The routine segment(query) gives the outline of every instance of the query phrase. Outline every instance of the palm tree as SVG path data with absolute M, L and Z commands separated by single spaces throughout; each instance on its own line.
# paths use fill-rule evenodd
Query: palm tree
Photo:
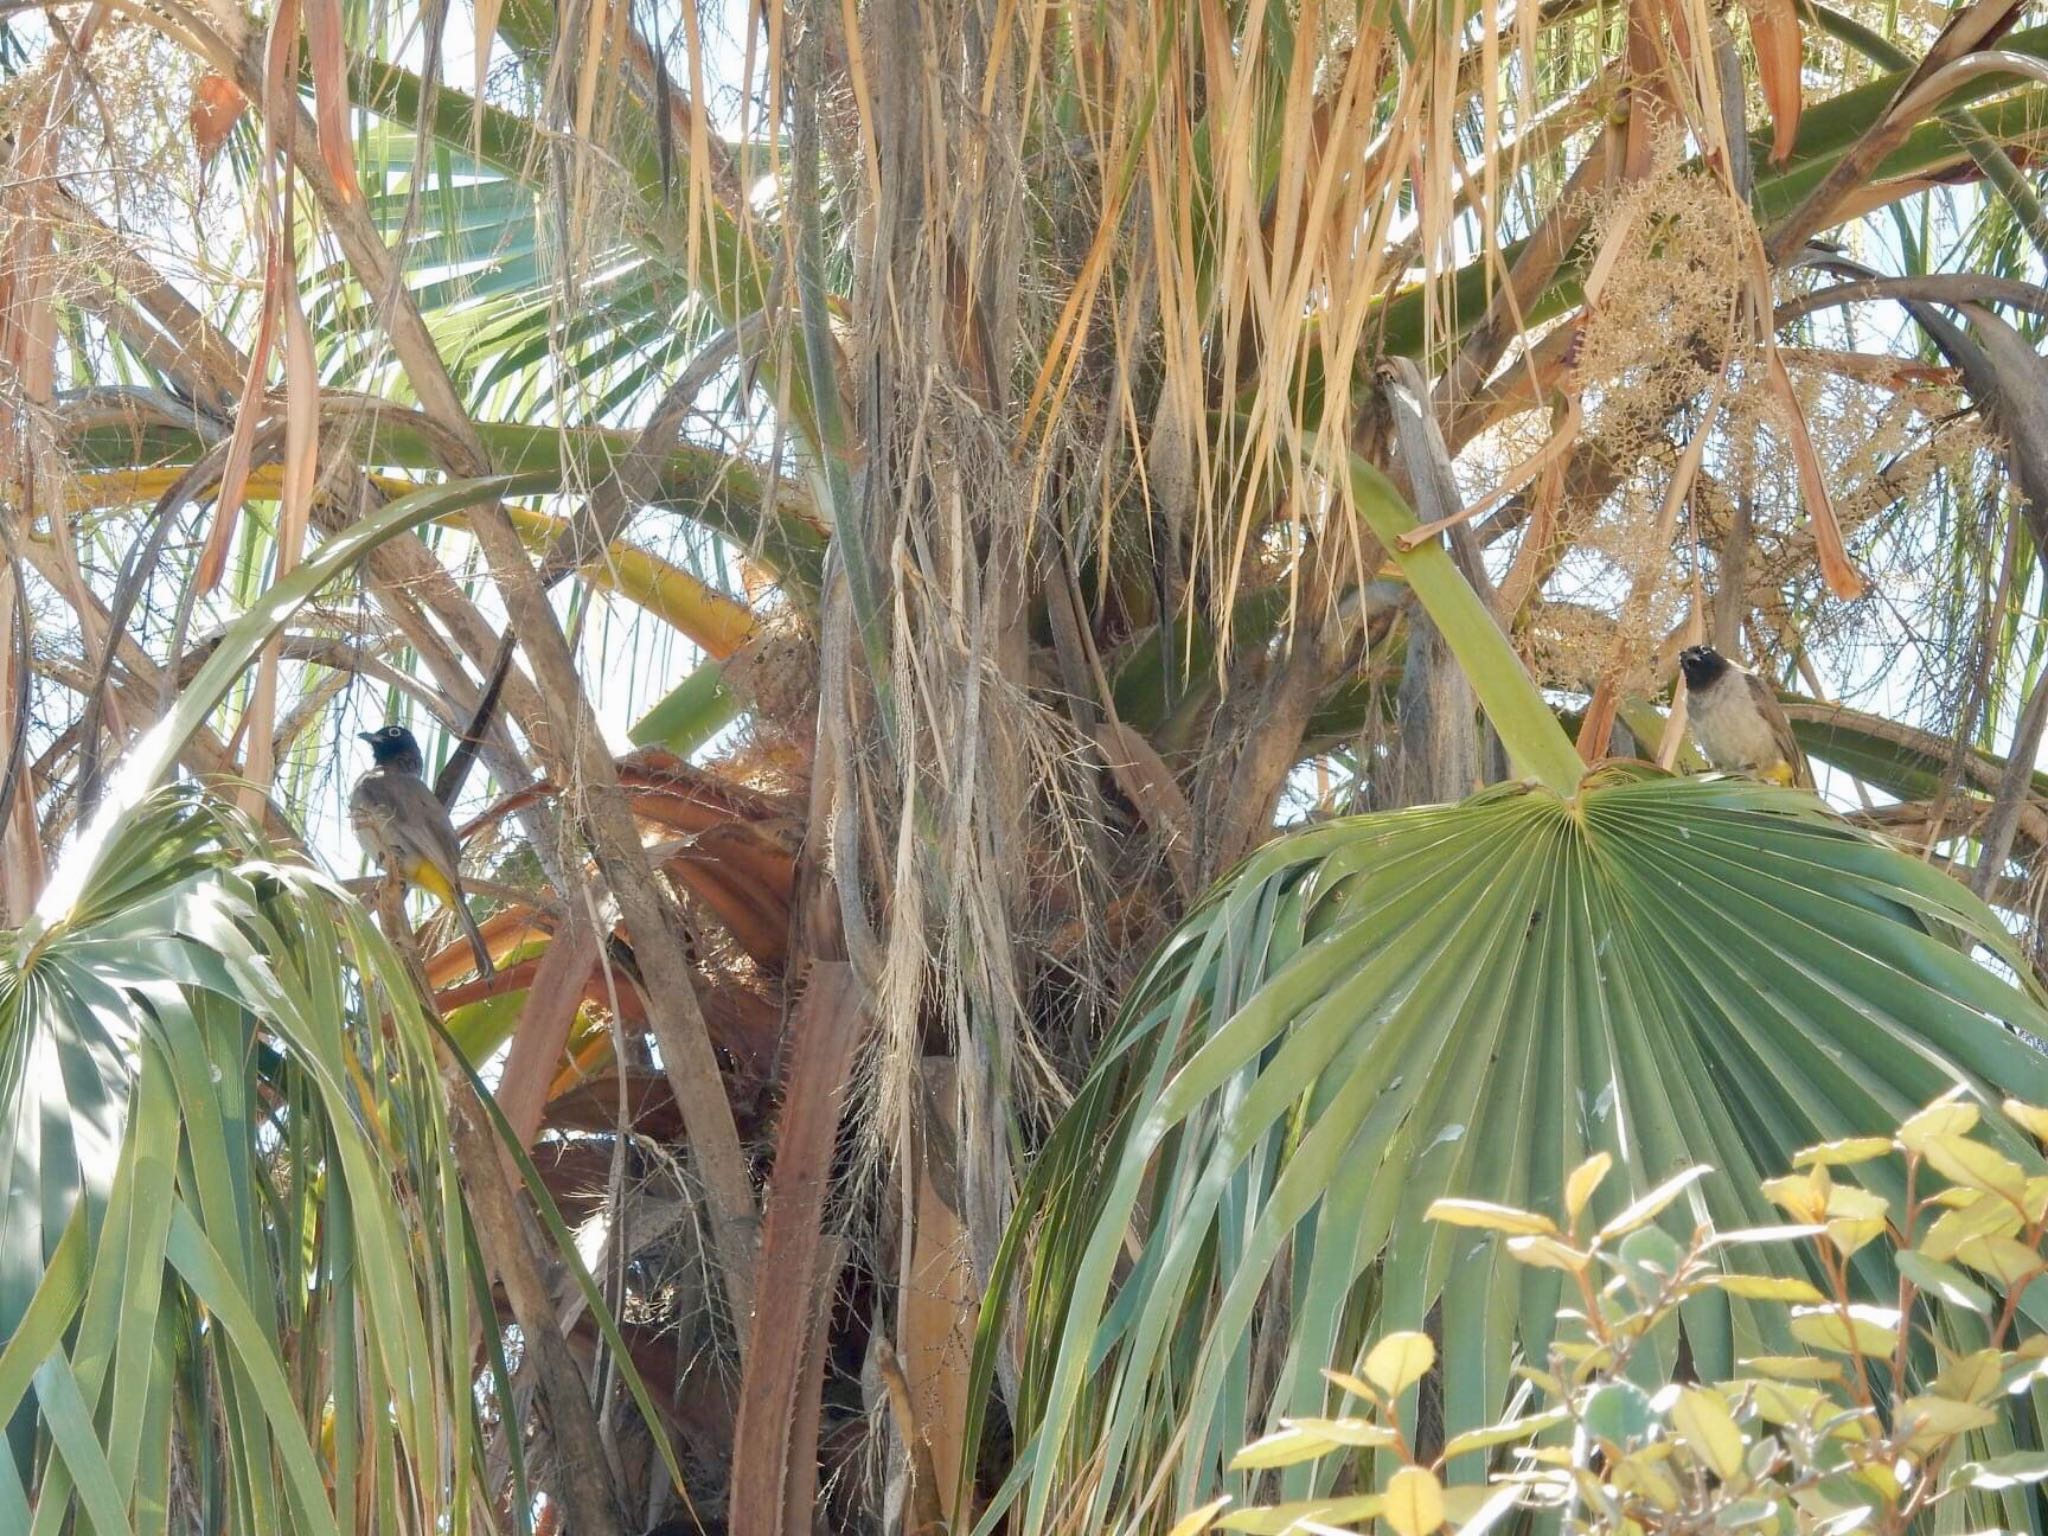
M 23 976 L 44 931 L 156 933 L 153 895 L 104 914 L 50 895 L 51 852 L 81 829 L 237 902 L 260 834 L 334 863 L 351 730 L 396 714 L 425 727 L 463 810 L 498 976 L 478 981 L 439 919 L 372 932 L 308 876 L 261 963 L 322 978 L 313 1002 L 233 989 L 230 1027 L 277 1054 L 244 1178 L 307 1195 L 329 1132 L 289 1021 L 315 1005 L 415 1118 L 364 1153 L 434 1195 L 390 1284 L 444 1297 L 495 1274 L 515 1350 L 471 1422 L 463 1316 L 423 1323 L 443 1447 L 392 1430 L 381 1390 L 320 1391 L 331 1358 L 286 1326 L 243 1336 L 294 1390 L 233 1453 L 147 1418 L 157 1483 L 140 1475 L 116 1377 L 79 1367 L 18 1420 L 14 1474 L 36 1518 L 264 1530 L 270 1507 L 382 1529 L 347 1483 L 427 1519 L 633 1531 L 694 1511 L 754 1531 L 965 1520 L 1007 1486 L 1027 1519 L 1157 1520 L 1373 1317 L 1478 1319 L 1442 1381 L 1448 1421 L 1496 1412 L 1511 1342 L 1537 1343 L 1543 1300 L 1415 1235 L 1413 1200 L 1452 1182 L 1541 1205 L 1578 1149 L 1615 1137 L 1626 1200 L 1681 1160 L 1769 1169 L 1782 1150 L 1888 1117 L 1941 1082 L 2024 1087 L 2041 1068 L 2002 1026 L 2037 1028 L 2041 545 L 2041 205 L 2030 173 L 2048 35 L 2017 7 L 1591 6 L 952 5 L 360 8 L 309 0 L 254 17 L 224 6 L 12 19 L 0 329 L 9 428 L 1 886 Z M 1585 765 L 1615 756 L 1691 768 L 1671 661 L 1700 639 L 1773 677 L 1839 816 L 1779 793 Z M 454 1238 L 518 1228 L 510 1200 L 462 1228 L 446 1141 L 476 1203 L 507 1194 L 482 1121 L 431 1101 L 423 990 L 583 1244 L 591 1295 Z M 14 1340 L 97 1264 L 9 1226 Z M 240 1283 L 309 1307 L 293 1202 L 241 1184 L 267 1244 Z M 177 1117 L 142 1057 L 101 1072 L 106 1146 Z M 139 796 L 173 764 L 244 818 Z M 1464 799 L 1476 803 L 1273 839 L 1281 823 Z M 165 1316 L 216 1350 L 177 1260 Z M 155 951 L 128 998 L 199 985 Z M 118 1208 L 59 1183 L 36 1207 L 62 1215 Z M 408 1020 L 404 1069 L 378 1054 L 374 1017 Z M 1740 1314 L 1698 1322 L 1693 1348 L 1738 1347 Z

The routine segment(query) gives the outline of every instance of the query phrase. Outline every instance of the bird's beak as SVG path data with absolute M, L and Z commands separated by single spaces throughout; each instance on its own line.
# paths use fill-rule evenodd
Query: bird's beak
M 367 742 L 376 740 L 376 733 L 369 731 L 358 732 L 358 738 Z

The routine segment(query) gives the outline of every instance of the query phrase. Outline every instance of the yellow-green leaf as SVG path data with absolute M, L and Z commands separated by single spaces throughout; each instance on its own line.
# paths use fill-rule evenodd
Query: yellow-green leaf
M 1890 1354 L 1896 1343 L 1899 1316 L 1896 1310 L 1853 1303 L 1845 1309 L 1832 1306 L 1795 1308 L 1790 1321 L 1791 1332 L 1803 1343 L 1837 1352 L 1870 1355 Z
M 1778 1424 L 1795 1424 L 1805 1421 L 1821 1406 L 1832 1406 L 1832 1400 L 1816 1388 L 1798 1383 L 1754 1379 L 1748 1384 L 1757 1412 L 1768 1422 Z
M 1997 1415 L 1988 1408 L 1972 1403 L 1932 1395 L 1911 1397 L 1900 1403 L 1894 1418 L 1896 1431 L 1905 1434 L 1911 1449 L 1925 1450 L 1947 1439 L 1997 1422 Z
M 1304 1434 L 1323 1437 L 1339 1445 L 1373 1448 L 1391 1444 L 1398 1438 L 1392 1429 L 1363 1418 L 1353 1417 L 1336 1418 L 1294 1417 L 1283 1420 L 1283 1427 L 1300 1431 Z
M 1601 1151 L 1581 1163 L 1568 1177 L 1565 1188 L 1565 1208 L 1569 1220 L 1575 1222 L 1584 1209 L 1588 1200 L 1612 1168 L 1613 1160 L 1609 1153 Z
M 1898 1134 L 1898 1141 L 1911 1152 L 1921 1153 L 1929 1141 L 1935 1138 L 1965 1135 L 1979 1123 L 1980 1112 L 1976 1105 L 1951 1099 L 1936 1103 L 1912 1116 L 1901 1125 Z
M 1563 1399 L 1568 1393 L 1563 1382 L 1554 1374 L 1523 1365 L 1515 1367 L 1515 1374 L 1535 1386 L 1547 1396 L 1553 1399 Z M 2048 1337 L 2044 1337 L 2044 1342 L 2048 1342 Z
M 1803 1223 L 1818 1223 L 1825 1214 L 1829 1189 L 1825 1177 L 1825 1166 L 1817 1166 L 1812 1176 L 1786 1175 L 1763 1181 L 1761 1192 L 1796 1221 Z
M 1230 1470 L 1250 1470 L 1286 1467 L 1323 1455 L 1336 1448 L 1336 1441 L 1292 1427 L 1283 1427 L 1243 1447 L 1229 1463 Z
M 2040 1271 L 2043 1262 L 2036 1250 L 2011 1237 L 1999 1235 L 1968 1237 L 1957 1246 L 1955 1257 L 1960 1263 L 1994 1278 L 2007 1287 L 2012 1287 Z
M 1425 1213 L 1428 1219 L 1455 1226 L 1492 1230 L 1510 1234 L 1562 1235 L 1553 1220 L 1538 1213 L 1484 1201 L 1445 1198 L 1434 1201 Z
M 1682 1494 L 1677 1484 L 1658 1462 L 1658 1458 L 1643 1451 L 1620 1457 L 1611 1468 L 1610 1477 L 1617 1488 L 1646 1499 L 1660 1510 L 1674 1510 L 1682 1501 Z
M 1445 1460 L 1532 1438 L 1545 1430 L 1569 1421 L 1569 1410 L 1559 1407 L 1529 1416 L 1503 1421 L 1492 1426 L 1463 1433 L 1453 1437 L 1445 1444 L 1442 1454 Z
M 2040 1141 L 2048 1142 L 2048 1109 L 2033 1105 L 2011 1098 L 2005 1098 L 2002 1107 L 2007 1117 Z
M 1352 1374 L 1332 1369 L 1325 1369 L 1320 1372 L 1326 1379 L 1346 1392 L 1361 1399 L 1371 1400 L 1379 1396 L 1369 1384 Z
M 1578 1273 L 1584 1270 L 1591 1261 L 1590 1255 L 1552 1237 L 1534 1234 L 1525 1234 L 1508 1238 L 1506 1245 L 1511 1257 L 1526 1265 Z
M 1981 1192 L 1967 1187 L 1949 1185 L 1922 1195 L 1921 1202 L 1924 1207 L 1940 1207 L 1944 1209 L 1956 1209 L 1971 1206 L 1980 1199 Z
M 1651 1222 L 1689 1186 L 1713 1171 L 1710 1167 L 1697 1166 L 1685 1170 L 1662 1183 L 1627 1207 L 1598 1231 L 1598 1240 L 1605 1242 L 1625 1235 Z
M 1784 1381 L 1820 1381 L 1839 1382 L 1845 1379 L 1840 1363 L 1811 1356 L 1782 1356 L 1766 1355 L 1745 1358 L 1739 1362 L 1743 1368 Z
M 1894 1151 L 1892 1138 L 1872 1136 L 1840 1139 L 1809 1147 L 1795 1154 L 1792 1165 L 1796 1168 L 1815 1166 L 1848 1166 L 1873 1160 Z
M 1900 1481 L 1889 1466 L 1876 1463 L 1867 1463 L 1855 1469 L 1851 1475 L 1852 1479 L 1876 1493 L 1887 1509 L 1896 1506 L 1903 1491 Z
M 1616 1358 L 1613 1346 L 1581 1341 L 1559 1341 L 1553 1344 L 1553 1353 L 1574 1364 L 1577 1369 L 1573 1373 L 1574 1383 L 1582 1384 L 1596 1373 L 1611 1368 Z
M 1400 1536 L 1427 1536 L 1443 1524 L 1445 1513 L 1442 1487 L 1435 1475 L 1424 1467 L 1408 1466 L 1394 1473 L 1385 1490 L 1382 1517 Z
M 1681 1391 L 1671 1411 L 1673 1423 L 1688 1446 L 1723 1481 L 1733 1478 L 1743 1465 L 1743 1435 L 1725 1401 L 1715 1392 L 1689 1387 Z
M 1362 1368 L 1366 1378 L 1390 1397 L 1398 1395 L 1428 1372 L 1435 1360 L 1435 1347 L 1427 1335 L 1417 1332 L 1402 1332 L 1389 1335 L 1379 1341 L 1368 1353 Z
M 1889 1215 L 1890 1204 L 1885 1198 L 1856 1184 L 1836 1184 L 1829 1187 L 1824 1211 L 1828 1218 L 1853 1220 L 1882 1219 Z
M 2048 1175 L 2036 1175 L 2028 1178 L 2022 1201 L 2026 1221 L 2040 1222 L 2048 1218 Z
M 1934 1392 L 1943 1397 L 1964 1402 L 1986 1402 L 1996 1397 L 2001 1390 L 2007 1357 L 2002 1351 L 1983 1349 L 1950 1360 L 1937 1375 L 1932 1385 Z
M 1751 1300 L 1823 1304 L 1828 1298 L 1808 1281 L 1792 1277 L 1729 1273 L 1709 1277 L 1709 1282 L 1731 1295 Z
M 1219 1512 L 1232 1501 L 1226 1494 L 1186 1514 L 1169 1529 L 1168 1536 L 1199 1536 L 1208 1529 Z
M 1979 1142 L 1958 1136 L 1929 1138 L 1921 1149 L 1924 1160 L 1944 1177 L 1957 1184 L 1995 1193 L 2017 1203 L 2023 1200 L 2026 1192 L 2026 1175 L 2017 1163 Z
M 1278 1536 L 1305 1528 L 1305 1522 L 1354 1524 L 1375 1518 L 1381 1513 L 1384 1500 L 1381 1495 L 1357 1495 L 1331 1499 L 1291 1501 L 1268 1506 L 1247 1506 L 1224 1515 L 1216 1522 L 1218 1529 L 1246 1532 L 1251 1536 Z
M 2022 1220 L 2019 1210 L 1999 1196 L 1973 1191 L 1968 1202 L 1945 1211 L 1926 1231 L 1915 1246 L 1924 1255 L 1937 1261 L 1947 1261 L 1955 1258 L 1962 1243 L 1974 1237 L 1995 1235 L 2010 1236 L 2019 1229 Z
M 1875 1417 L 1871 1409 L 1848 1408 L 1822 1418 L 1818 1427 L 1826 1437 L 1847 1442 L 1862 1442 L 1871 1438 Z
M 1887 1224 L 1882 1217 L 1852 1219 L 1830 1219 L 1826 1224 L 1826 1234 L 1842 1256 L 1849 1257 L 1885 1232 Z

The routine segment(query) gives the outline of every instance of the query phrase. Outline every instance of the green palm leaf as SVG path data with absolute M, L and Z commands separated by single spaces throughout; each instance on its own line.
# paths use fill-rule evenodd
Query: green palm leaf
M 1686 1165 L 1709 1162 L 1726 1176 L 1696 1185 L 1661 1218 L 1676 1232 L 1708 1216 L 1724 1231 L 1775 1220 L 1755 1186 L 1813 1141 L 1884 1130 L 1941 1091 L 2048 1098 L 2048 1060 L 2021 1035 L 2048 1036 L 2041 998 L 1956 944 L 1962 935 L 2018 976 L 2028 973 L 1988 910 L 1952 881 L 1842 825 L 1806 796 L 1723 779 L 1670 779 L 1646 769 L 1602 773 L 1569 799 L 1539 788 L 1501 787 L 1465 803 L 1330 823 L 1265 849 L 1213 894 L 1158 955 L 1021 1203 L 995 1293 L 1005 1297 L 1028 1232 L 1047 1235 L 1022 1278 L 1027 1336 L 1045 1344 L 1023 1367 L 1019 1468 L 997 1509 L 1021 1497 L 1028 1531 L 1078 1516 L 1084 1529 L 1123 1529 L 1156 1499 L 1183 1510 L 1218 1491 L 1226 1458 L 1276 1416 L 1324 1411 L 1322 1367 L 1354 1348 L 1361 1331 L 1419 1327 L 1440 1304 L 1445 1432 L 1476 1428 L 1500 1415 L 1514 1357 L 1544 1361 L 1558 1298 L 1554 1275 L 1512 1264 L 1491 1239 L 1425 1221 L 1431 1200 L 1450 1193 L 1559 1213 L 1565 1173 L 1597 1150 L 1616 1158 L 1603 1198 L 1616 1210 Z M 1769 1313 L 1720 1298 L 1686 1315 L 1687 1343 L 1702 1374 L 1729 1373 L 1736 1357 L 1784 1348 Z M 981 1367 L 990 1369 L 1001 1304 L 985 1323 Z M 1279 1299 L 1284 1323 L 1257 1322 L 1256 1302 Z M 2007 1151 L 2037 1168 L 2041 1160 L 2009 1133 Z M 1287 1497 L 1309 1493 L 1303 1468 L 1282 1486 Z M 1643 1356 L 1668 1370 L 1675 1339 Z M 1150 1486 L 1143 1474 L 1164 1464 L 1178 1475 Z
M 444 1122 L 431 1025 L 395 954 L 348 894 L 312 871 L 269 863 L 254 830 L 187 786 L 154 793 L 113 820 L 105 841 L 85 844 L 76 900 L 0 953 L 0 1079 L 10 1114 L 0 1144 L 0 1414 L 10 1421 L 11 1456 L 0 1457 L 0 1518 L 10 1530 L 56 1531 L 76 1508 L 101 1532 L 164 1526 L 173 1436 L 217 1447 L 223 1477 L 177 1495 L 192 1529 L 267 1533 L 354 1530 L 357 1490 L 376 1490 L 372 1529 L 464 1527 L 483 1473 L 468 1367 L 475 1266 Z
M 451 482 L 403 497 L 328 541 L 231 625 L 169 715 L 130 750 L 96 819 L 66 856 L 29 925 L 0 937 L 0 1401 L 12 1454 L 0 1457 L 0 1529 L 56 1532 L 75 1507 L 101 1532 L 163 1525 L 174 1426 L 188 1444 L 219 1445 L 223 1476 L 188 1494 L 195 1528 L 252 1534 L 353 1530 L 357 1487 L 377 1490 L 371 1529 L 467 1527 L 473 1491 L 483 1485 L 470 1372 L 470 1309 L 480 1281 L 449 1145 L 432 1025 L 397 956 L 353 897 L 312 870 L 273 863 L 255 830 L 187 787 L 155 787 L 261 646 L 313 595 L 385 539 L 524 483 L 507 476 Z M 330 1424 L 334 1457 L 315 1450 Z

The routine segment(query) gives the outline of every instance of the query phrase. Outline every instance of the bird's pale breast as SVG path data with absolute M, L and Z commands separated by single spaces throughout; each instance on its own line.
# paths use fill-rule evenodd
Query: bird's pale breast
M 1744 691 L 1727 680 L 1688 699 L 1697 741 L 1717 768 L 1751 770 L 1773 764 L 1782 756 L 1767 720 L 1744 695 Z

